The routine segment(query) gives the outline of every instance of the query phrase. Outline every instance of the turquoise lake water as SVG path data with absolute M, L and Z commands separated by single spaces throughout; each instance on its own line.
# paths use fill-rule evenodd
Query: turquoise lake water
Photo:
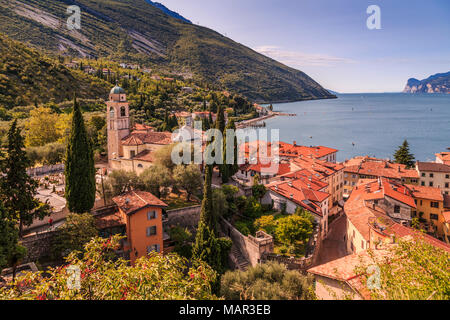
M 337 99 L 308 101 L 280 104 L 274 104 L 274 110 L 289 113 L 296 113 L 297 117 L 277 117 L 266 120 L 267 129 L 280 129 L 280 141 L 305 145 L 323 145 L 338 149 L 338 162 L 359 155 L 368 155 L 383 158 L 391 158 L 397 147 L 406 139 L 410 142 L 410 147 L 417 160 L 424 161 L 435 160 L 435 153 L 446 151 L 450 146 L 450 95 L 441 94 L 433 95 L 416 95 L 396 93 L 386 94 L 340 94 Z

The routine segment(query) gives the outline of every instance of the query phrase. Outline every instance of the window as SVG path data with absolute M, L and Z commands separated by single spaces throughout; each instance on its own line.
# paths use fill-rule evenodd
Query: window
M 158 252 L 159 254 L 160 250 L 160 246 L 159 244 L 155 244 L 155 245 L 148 246 L 147 248 L 147 252 L 148 254 L 152 252 Z
M 434 208 L 439 208 L 439 202 L 431 202 L 431 207 Z
M 143 168 L 143 165 L 142 164 L 138 164 L 137 168 L 138 167 L 139 168 Z
M 436 220 L 437 222 L 438 218 L 438 215 L 434 214 L 430 214 L 430 219 L 432 220 Z
M 394 207 L 394 213 L 400 213 L 400 206 L 396 205 Z
M 421 183 L 421 186 L 425 186 L 425 182 L 423 180 Z
M 450 184 L 449 183 L 445 183 L 445 188 L 449 188 L 450 186 Z
M 434 174 L 432 173 L 429 174 L 430 178 L 434 178 Z
M 130 158 L 134 158 L 136 154 L 137 153 L 133 150 L 131 150 L 130 153 Z
M 450 175 L 448 173 L 446 176 L 446 179 L 450 179 Z
M 157 234 L 157 227 L 155 226 L 150 226 L 152 227 L 148 227 L 147 230 L 147 237 L 153 236 Z
M 417 212 L 416 211 L 412 211 L 412 216 L 413 218 L 417 216 Z
M 426 174 L 424 173 L 421 174 L 422 177 L 426 177 Z
M 147 214 L 147 220 L 152 220 L 157 218 L 157 212 L 155 211 L 148 211 Z
M 429 182 L 429 186 L 432 187 L 433 187 L 434 183 L 433 185 L 433 182 Z
M 125 117 L 126 115 L 126 111 L 125 107 L 121 107 L 120 109 L 120 113 L 121 117 Z
M 114 118 L 115 112 L 114 108 L 112 106 L 110 109 L 110 118 Z

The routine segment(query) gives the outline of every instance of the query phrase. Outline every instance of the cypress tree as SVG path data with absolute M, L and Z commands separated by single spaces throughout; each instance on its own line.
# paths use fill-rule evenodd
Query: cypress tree
M 7 153 L 6 157 L 2 162 L 2 167 L 4 172 L 1 183 L 1 192 L 0 196 L 5 208 L 9 215 L 11 220 L 19 221 L 19 236 L 22 236 L 24 226 L 30 226 L 34 219 L 41 219 L 50 214 L 50 206 L 42 203 L 34 197 L 37 193 L 38 182 L 32 178 L 27 173 L 27 168 L 32 165 L 26 153 L 24 143 L 24 139 L 21 134 L 21 130 L 17 126 L 17 120 L 14 120 L 9 130 L 8 134 Z
M 216 122 L 216 126 L 215 126 L 219 131 L 223 133 L 225 129 L 225 121 L 224 110 L 223 106 L 220 105 L 217 112 Z
M 413 167 L 415 163 L 415 159 L 414 155 L 410 153 L 409 144 L 406 139 L 405 139 L 403 143 L 397 150 L 394 155 L 395 163 L 403 164 L 407 166 L 409 168 Z
M 91 142 L 87 134 L 82 113 L 75 97 L 74 102 L 72 118 L 72 124 L 66 156 L 65 171 L 66 185 L 65 194 L 69 210 L 75 213 L 82 213 L 89 212 L 94 205 L 96 188 L 94 158 Z

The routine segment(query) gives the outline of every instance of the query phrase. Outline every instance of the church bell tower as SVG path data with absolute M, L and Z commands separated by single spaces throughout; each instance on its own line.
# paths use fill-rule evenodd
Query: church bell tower
M 107 129 L 108 151 L 108 161 L 111 166 L 111 160 L 117 159 L 123 156 L 123 152 L 121 144 L 122 139 L 130 134 L 129 119 L 129 105 L 127 101 L 126 93 L 124 89 L 117 85 L 111 89 L 109 96 L 109 101 L 106 102 L 107 108 Z

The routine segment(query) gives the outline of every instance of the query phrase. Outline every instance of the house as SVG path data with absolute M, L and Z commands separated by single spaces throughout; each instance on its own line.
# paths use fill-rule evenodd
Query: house
M 450 165 L 450 152 L 444 152 L 436 154 L 436 163 L 447 164 L 445 165 Z
M 385 178 L 380 178 L 375 180 L 371 179 L 360 180 L 353 190 L 344 207 L 345 215 L 347 219 L 347 233 L 344 237 L 348 253 L 356 253 L 370 248 L 370 228 L 368 224 L 369 220 L 387 217 L 399 223 L 409 225 L 411 224 L 412 216 L 412 211 L 417 209 L 410 190 L 406 187 Z
M 416 169 L 420 177 L 420 185 L 422 186 L 435 187 L 441 189 L 442 193 L 446 194 L 450 194 L 450 165 L 444 163 L 428 162 L 416 162 Z
M 419 176 L 416 170 L 412 169 L 407 169 L 405 165 L 393 163 L 387 160 L 374 158 L 366 156 L 364 157 L 358 157 L 348 160 L 343 163 L 344 167 L 344 198 L 348 198 L 354 187 L 358 182 L 359 179 L 368 179 L 387 178 L 398 182 L 417 185 L 419 181 Z
M 108 160 L 109 168 L 113 170 L 119 170 L 132 171 L 138 174 L 142 173 L 145 169 L 153 165 L 154 159 L 154 152 L 163 147 L 172 144 L 172 133 L 168 132 L 155 132 L 154 128 L 140 124 L 136 124 L 134 130 L 130 131 L 129 110 L 129 106 L 125 91 L 117 85 L 111 91 L 107 103 L 107 129 L 108 151 Z
M 267 192 L 260 202 L 263 204 L 273 204 L 274 209 L 285 212 L 292 215 L 299 207 L 311 213 L 317 222 L 321 227 L 322 235 L 325 235 L 328 231 L 329 198 L 330 194 L 324 191 L 329 186 L 314 176 L 313 173 L 307 170 L 301 170 L 283 178 L 281 181 L 274 182 L 266 186 Z
M 328 188 L 324 191 L 331 195 L 330 202 L 330 207 L 336 207 L 339 205 L 343 206 L 344 184 L 344 165 L 314 158 L 312 155 L 305 157 L 301 155 L 297 158 L 292 159 L 291 163 L 293 170 L 298 169 L 306 169 L 314 173 L 314 175 L 324 182 L 328 184 Z M 337 207 L 335 211 L 339 210 Z
M 417 207 L 412 213 L 413 218 L 418 218 L 422 228 L 428 233 L 450 244 L 450 240 L 448 231 L 445 227 L 446 221 L 444 214 L 447 210 L 444 206 L 444 196 L 439 188 L 421 186 L 405 185 L 411 192 Z
M 130 260 L 132 264 L 139 258 L 147 255 L 153 251 L 160 253 L 164 253 L 164 238 L 169 236 L 164 235 L 163 226 L 163 209 L 167 207 L 165 203 L 150 193 L 139 191 L 132 191 L 113 198 L 113 202 L 117 205 L 118 209 L 117 217 L 120 221 L 125 222 L 125 227 L 127 238 L 127 247 L 130 252 Z
M 366 221 L 368 228 L 370 241 L 367 248 L 372 250 L 370 252 L 366 249 L 353 253 L 342 258 L 331 261 L 327 263 L 310 268 L 307 272 L 313 275 L 315 279 L 315 292 L 318 298 L 324 300 L 341 300 L 345 299 L 360 300 L 367 300 L 371 298 L 370 291 L 360 272 L 362 266 L 369 266 L 374 264 L 374 259 L 383 259 L 391 254 L 388 249 L 397 244 L 399 239 L 409 241 L 414 241 L 415 237 L 420 237 L 426 242 L 437 248 L 450 252 L 450 246 L 430 236 L 408 227 L 402 225 L 395 222 L 387 216 L 379 216 Z
M 332 148 L 321 146 L 310 146 L 310 147 L 298 145 L 296 141 L 294 141 L 293 144 L 283 142 L 279 142 L 279 154 L 281 159 L 285 159 L 287 160 L 301 156 L 306 157 L 313 157 L 311 158 L 322 160 L 333 163 L 336 163 L 337 159 L 336 157 L 338 150 Z
M 250 186 L 253 186 L 255 176 L 258 175 L 262 184 L 267 184 L 273 181 L 273 179 L 281 175 L 284 175 L 291 172 L 291 165 L 285 162 L 283 163 L 278 163 L 274 162 L 266 163 L 259 162 L 255 164 L 245 164 L 240 166 L 238 171 L 235 175 L 235 178 L 239 181 Z

